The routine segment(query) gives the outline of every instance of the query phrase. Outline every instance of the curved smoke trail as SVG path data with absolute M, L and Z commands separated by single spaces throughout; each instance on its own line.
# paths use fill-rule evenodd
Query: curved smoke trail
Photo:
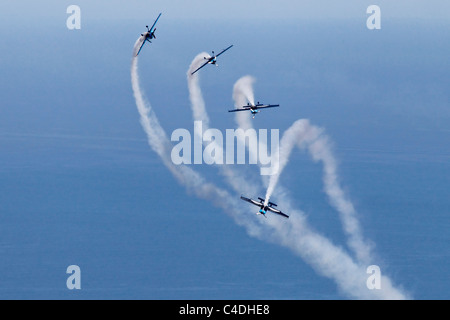
M 222 145 L 219 145 L 215 139 L 209 139 L 207 133 L 209 129 L 209 117 L 206 110 L 205 104 L 199 82 L 199 73 L 191 74 L 204 62 L 204 58 L 208 53 L 200 53 L 192 61 L 189 68 L 186 73 L 192 112 L 194 121 L 201 121 L 202 126 L 201 127 L 202 132 L 198 132 L 198 127 L 194 127 L 195 134 L 200 138 L 204 146 L 213 148 L 219 154 L 224 154 L 224 150 Z M 219 169 L 224 176 L 235 191 L 240 189 L 240 192 L 249 192 L 254 191 L 254 185 L 258 183 L 249 184 L 248 182 L 250 178 L 245 176 L 245 173 L 238 173 L 230 166 L 222 164 L 219 165 Z M 240 139 L 239 135 L 236 139 Z
M 205 52 L 202 52 L 195 57 L 190 66 L 187 72 L 188 84 L 189 93 L 192 106 L 194 120 L 201 121 L 204 127 L 209 127 L 209 118 L 206 112 L 205 105 L 199 84 L 199 80 L 198 73 L 192 74 L 192 72 L 196 70 L 205 61 L 205 57 L 209 58 L 209 54 Z
M 284 134 L 280 142 L 278 172 L 269 178 L 269 184 L 266 193 L 266 202 L 270 198 L 278 182 L 279 178 L 288 162 L 291 153 L 294 147 L 298 147 L 301 150 L 307 149 L 314 161 L 321 161 L 323 168 L 323 179 L 325 191 L 332 205 L 338 211 L 344 230 L 348 237 L 348 245 L 355 253 L 358 260 L 366 263 L 370 263 L 372 259 L 372 245 L 366 242 L 363 238 L 361 229 L 356 212 L 352 203 L 346 196 L 339 183 L 336 161 L 332 152 L 328 137 L 324 134 L 322 129 L 310 124 L 307 119 L 301 119 L 296 121 Z
M 147 135 L 149 145 L 158 155 L 166 166 L 182 185 L 199 197 L 210 200 L 230 214 L 238 224 L 245 227 L 249 235 L 268 241 L 274 242 L 289 248 L 313 267 L 318 273 L 335 281 L 339 289 L 346 295 L 353 298 L 366 299 L 402 299 L 406 296 L 393 286 L 388 277 L 382 275 L 382 290 L 369 290 L 366 285 L 367 275 L 366 266 L 354 261 L 343 249 L 335 246 L 326 238 L 322 236 L 309 227 L 302 212 L 291 207 L 288 199 L 282 199 L 285 207 L 292 214 L 289 223 L 280 219 L 268 219 L 264 221 L 249 215 L 230 193 L 205 180 L 200 174 L 189 167 L 182 165 L 174 165 L 170 157 L 171 152 L 170 142 L 166 135 L 150 105 L 143 96 L 139 83 L 138 70 L 138 58 L 134 57 L 131 64 L 131 79 L 133 91 L 142 126 Z
M 324 130 L 313 125 L 307 119 L 300 119 L 295 122 L 287 129 L 283 135 L 279 146 L 278 169 L 276 173 L 270 176 L 265 197 L 265 205 L 267 205 L 277 185 L 279 178 L 288 162 L 293 148 L 297 147 L 301 150 L 307 149 L 314 160 L 322 162 L 323 168 L 323 179 L 325 192 L 329 198 L 330 202 L 337 210 L 345 232 L 348 236 L 348 245 L 355 253 L 358 260 L 368 263 L 372 260 L 372 245 L 366 242 L 363 238 L 357 215 L 353 205 L 340 186 L 338 179 L 336 161 L 332 152 L 328 137 L 323 132 Z M 235 83 L 233 90 L 233 98 L 237 107 L 243 106 L 248 102 L 254 103 L 253 83 L 256 81 L 252 76 L 244 76 Z M 252 128 L 251 119 L 249 113 L 245 112 L 241 112 L 235 116 L 238 127 L 245 129 Z M 249 152 L 257 152 L 254 147 L 249 146 Z M 278 160 L 275 156 L 274 160 Z
M 247 75 L 239 79 L 235 84 L 233 88 L 233 98 L 236 109 L 246 105 L 249 103 L 254 105 L 255 103 L 254 95 L 252 86 L 255 81 L 254 77 Z M 248 129 L 253 128 L 250 115 L 248 112 L 237 112 L 235 117 L 238 127 L 244 130 Z
M 136 51 L 136 46 L 139 46 L 139 38 L 135 44 L 131 66 L 131 80 L 132 88 L 138 112 L 139 112 L 141 125 L 146 133 L 149 146 L 155 151 L 180 184 L 184 185 L 188 191 L 203 199 L 209 200 L 215 205 L 221 208 L 232 217 L 238 225 L 244 225 L 258 233 L 258 227 L 251 221 L 250 217 L 242 212 L 240 204 L 235 198 L 226 191 L 206 181 L 202 175 L 189 167 L 184 165 L 175 165 L 171 158 L 172 143 L 168 138 L 164 130 L 161 126 L 150 104 L 145 98 L 140 86 L 138 71 L 138 57 L 134 55 Z

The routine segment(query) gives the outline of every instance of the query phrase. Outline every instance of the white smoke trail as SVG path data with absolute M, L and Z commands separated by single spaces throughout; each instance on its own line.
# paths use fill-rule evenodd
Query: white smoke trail
M 233 97 L 234 103 L 236 108 L 240 108 L 244 106 L 248 103 L 255 104 L 254 98 L 253 87 L 253 83 L 255 82 L 255 78 L 251 76 L 247 75 L 240 78 L 235 84 L 233 88 Z M 236 120 L 238 127 L 244 130 L 248 129 L 253 128 L 251 121 L 251 117 L 249 112 L 236 112 Z
M 270 176 L 269 183 L 266 193 L 266 202 L 268 202 L 278 182 L 280 176 L 288 162 L 290 157 L 291 152 L 296 145 L 302 148 L 304 143 L 310 142 L 314 140 L 319 134 L 317 128 L 309 126 L 308 121 L 302 119 L 296 121 L 292 126 L 285 131 L 280 142 L 278 171 L 274 175 Z
M 363 238 L 361 229 L 356 212 L 353 205 L 340 186 L 338 179 L 336 161 L 332 153 L 328 137 L 324 134 L 322 129 L 312 125 L 305 118 L 297 121 L 285 132 L 280 143 L 279 169 L 277 173 L 271 176 L 269 181 L 269 185 L 266 192 L 266 202 L 268 202 L 278 182 L 280 176 L 288 162 L 292 150 L 296 146 L 300 149 L 307 149 L 314 160 L 322 162 L 323 166 L 323 179 L 326 193 L 331 203 L 338 210 L 345 233 L 349 236 L 348 241 L 349 246 L 355 253 L 359 261 L 369 263 L 372 259 L 372 245 L 368 244 Z
M 236 81 L 233 87 L 232 96 L 236 108 L 241 108 L 249 103 L 254 105 L 255 103 L 253 85 L 256 80 L 255 78 L 249 75 L 247 75 L 242 77 Z M 235 119 L 238 129 L 242 129 L 244 133 L 248 131 L 254 129 L 251 116 L 249 111 L 242 112 L 235 112 Z M 245 145 L 249 152 L 249 158 L 258 159 L 258 146 L 264 142 L 260 141 L 256 144 L 251 144 L 250 141 L 246 141 L 245 135 L 238 137 L 241 144 Z
M 300 256 L 320 274 L 335 281 L 342 292 L 351 297 L 357 299 L 376 299 L 399 300 L 408 298 L 404 293 L 393 286 L 391 280 L 386 276 L 382 276 L 381 281 L 382 285 L 380 290 L 369 290 L 367 287 L 367 265 L 357 263 L 341 248 L 335 246 L 326 238 L 313 231 L 307 224 L 303 216 L 299 214 L 296 210 L 288 205 L 286 208 L 292 213 L 291 218 L 288 224 L 284 223 L 279 219 L 272 219 L 271 223 L 273 230 L 271 237 L 274 241 L 290 248 Z M 283 199 L 284 207 L 288 202 Z
M 345 231 L 349 237 L 348 244 L 354 251 L 360 261 L 367 263 L 374 259 L 372 257 L 373 246 L 363 239 L 362 233 L 357 213 L 353 205 L 341 187 L 338 178 L 336 160 L 332 152 L 328 137 L 322 134 L 312 143 L 308 145 L 309 152 L 315 161 L 321 161 L 323 165 L 324 169 L 323 179 L 325 187 L 325 191 L 328 196 L 331 203 L 339 213 Z
M 253 229 L 253 223 L 244 217 L 238 217 L 240 213 L 238 203 L 227 191 L 223 190 L 208 182 L 198 173 L 187 166 L 179 165 L 174 165 L 171 159 L 171 143 L 153 111 L 149 102 L 145 99 L 140 87 L 138 71 L 138 57 L 135 56 L 136 46 L 139 46 L 139 38 L 135 45 L 133 51 L 133 56 L 131 64 L 131 80 L 133 92 L 137 108 L 140 115 L 140 122 L 147 136 L 149 145 L 158 155 L 177 180 L 188 189 L 188 191 L 193 193 L 200 198 L 206 199 L 212 201 L 215 205 L 220 207 L 233 217 L 236 222 L 240 225 L 244 223 Z
M 356 212 L 351 202 L 347 199 L 345 194 L 341 188 L 338 181 L 336 162 L 332 153 L 327 137 L 323 134 L 323 130 L 310 124 L 308 120 L 304 119 L 295 122 L 284 134 L 280 142 L 278 171 L 273 175 L 270 176 L 265 198 L 265 205 L 267 205 L 278 182 L 280 176 L 289 160 L 292 150 L 296 146 L 301 149 L 307 147 L 311 155 L 315 161 L 321 161 L 323 165 L 325 191 L 334 207 L 338 210 L 345 231 L 349 238 L 348 241 L 349 246 L 355 253 L 359 261 L 370 262 L 372 258 L 372 245 L 364 241 Z M 254 102 L 253 85 L 255 79 L 250 76 L 244 76 L 235 83 L 233 90 L 233 98 L 237 107 L 244 105 L 247 101 Z M 252 128 L 250 117 L 247 112 L 245 117 L 240 117 L 236 116 L 236 120 L 239 127 L 247 129 Z M 249 152 L 256 152 L 255 148 L 249 147 Z
M 312 266 L 316 272 L 334 280 L 341 291 L 349 297 L 363 299 L 402 299 L 406 296 L 393 286 L 389 278 L 382 276 L 382 290 L 369 290 L 366 286 L 367 275 L 365 266 L 357 263 L 340 248 L 335 246 L 327 239 L 312 230 L 307 224 L 302 213 L 290 207 L 288 199 L 282 199 L 285 206 L 292 214 L 289 223 L 280 219 L 268 219 L 268 223 L 263 223 L 261 219 L 255 221 L 228 192 L 208 182 L 198 173 L 186 166 L 175 166 L 170 159 L 170 143 L 150 105 L 144 98 L 140 88 L 137 67 L 137 58 L 133 58 L 131 66 L 131 77 L 133 92 L 141 119 L 142 126 L 147 135 L 150 147 L 160 156 L 166 166 L 185 187 L 199 197 L 210 200 L 230 214 L 238 224 L 245 227 L 249 235 L 286 246 Z
M 168 151 L 170 147 L 170 143 L 164 131 L 161 127 L 158 120 L 154 114 L 149 103 L 145 99 L 140 89 L 138 71 L 138 59 L 135 55 L 136 48 L 139 48 L 140 39 L 138 39 L 135 44 L 131 66 L 131 80 L 133 92 L 140 117 L 141 124 L 147 134 L 149 144 L 152 148 L 162 159 L 166 165 L 173 163 L 167 159 Z
M 268 187 L 273 189 L 279 177 L 289 158 L 289 156 L 295 144 L 302 148 L 309 145 L 311 150 L 311 154 L 319 159 L 323 159 L 319 155 L 318 151 L 320 145 L 325 147 L 324 143 L 317 144 L 325 139 L 318 140 L 319 137 L 323 137 L 322 132 L 323 130 L 309 124 L 309 120 L 299 120 L 286 131 L 281 142 L 283 147 L 280 151 L 280 158 L 282 162 L 279 173 L 271 177 L 271 182 Z M 255 80 L 252 76 L 244 76 L 235 83 L 233 90 L 233 97 L 236 107 L 244 105 L 247 101 L 253 102 L 254 98 L 252 86 Z M 231 186 L 238 192 L 244 190 L 249 190 L 253 187 L 248 185 L 247 181 L 234 173 L 232 169 L 227 169 L 227 175 Z M 356 248 L 356 252 L 362 257 L 366 252 L 369 255 L 367 247 L 362 245 L 362 240 L 356 236 L 357 230 L 348 231 L 352 236 L 350 241 L 351 247 Z M 200 108 L 195 106 L 195 103 L 201 101 L 200 105 L 203 107 L 202 111 L 206 112 L 206 108 L 201 96 L 201 89 L 193 86 L 189 83 L 189 88 L 200 94 L 196 98 L 191 100 L 194 116 Z M 330 170 L 330 159 L 332 159 L 332 155 L 323 158 L 325 165 L 324 172 L 329 173 L 323 178 L 328 182 L 335 182 L 329 174 L 336 171 Z M 248 129 L 252 128 L 251 122 L 243 121 L 237 120 L 239 127 Z M 331 186 L 327 182 L 328 190 L 334 189 L 337 187 L 335 183 Z M 351 217 L 344 217 L 343 220 L 347 222 L 351 220 Z M 267 191 L 271 193 L 265 197 L 267 203 L 272 191 Z M 192 70 L 188 70 L 188 83 L 190 80 L 189 75 Z M 327 149 L 321 149 L 323 155 Z M 357 228 L 357 221 L 353 221 Z M 336 193 L 329 192 L 332 196 Z M 196 81 L 194 85 L 200 85 Z M 365 273 L 363 276 L 368 277 Z M 247 117 L 248 121 L 251 118 Z M 191 66 L 196 64 L 192 63 Z
M 355 253 L 358 260 L 367 264 L 372 260 L 372 246 L 364 241 L 357 216 L 356 212 L 351 202 L 347 199 L 345 194 L 341 188 L 338 181 L 336 162 L 332 153 L 327 137 L 323 134 L 323 130 L 310 124 L 307 119 L 302 119 L 295 122 L 284 134 L 280 143 L 279 155 L 278 159 L 279 163 L 278 170 L 274 175 L 270 176 L 265 198 L 265 205 L 267 205 L 282 172 L 289 160 L 291 152 L 295 146 L 301 149 L 308 148 L 309 152 L 315 161 L 321 161 L 323 165 L 325 191 L 329 198 L 331 203 L 338 211 L 346 233 L 349 237 L 348 242 L 349 246 Z M 233 90 L 233 97 L 236 107 L 242 106 L 249 102 L 254 103 L 253 84 L 256 80 L 250 76 L 244 76 L 235 83 Z M 246 117 L 240 117 L 236 116 L 236 120 L 238 127 L 247 129 L 252 128 L 250 114 L 246 113 Z M 256 152 L 255 148 L 249 147 L 249 152 Z
M 136 41 L 134 46 L 133 48 L 133 52 L 132 56 L 135 57 L 136 57 L 137 54 L 140 47 L 145 40 L 145 37 L 144 36 L 140 36 Z
M 210 57 L 208 53 L 202 52 L 195 57 L 190 66 L 187 72 L 188 86 L 193 113 L 194 119 L 202 122 L 203 126 L 209 127 L 209 118 L 206 112 L 205 105 L 199 84 L 199 73 L 192 74 L 201 64 L 205 62 L 205 57 L 208 58 Z
M 209 143 L 203 138 L 203 133 L 209 129 L 209 117 L 207 113 L 199 81 L 199 73 L 192 74 L 204 61 L 204 56 L 208 57 L 207 53 L 204 52 L 199 54 L 193 59 L 187 72 L 187 80 L 189 92 L 189 96 L 191 103 L 191 107 L 194 121 L 201 121 L 202 125 L 202 132 L 194 132 L 202 141 L 205 146 Z M 219 167 L 222 173 L 235 191 L 240 188 L 241 192 L 248 192 L 255 189 L 248 182 L 249 177 L 244 177 L 244 175 L 236 173 L 230 166 L 221 164 Z M 209 142 L 216 152 L 223 155 L 224 151 L 223 146 L 221 146 L 214 140 Z

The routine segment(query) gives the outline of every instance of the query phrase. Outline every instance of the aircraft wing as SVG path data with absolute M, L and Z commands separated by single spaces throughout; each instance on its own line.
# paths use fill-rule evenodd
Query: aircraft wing
M 245 197 L 241 195 L 241 199 L 257 206 L 261 206 L 261 203 L 251 199 Z
M 277 105 L 262 105 L 258 106 L 258 105 L 254 108 L 261 109 L 266 108 L 279 107 L 278 103 Z
M 232 47 L 234 46 L 232 45 L 227 48 L 223 50 L 218 54 L 215 56 L 218 57 L 219 56 Z
M 192 75 L 208 64 L 210 60 L 207 60 L 207 61 L 194 71 L 190 74 Z
M 146 41 L 145 38 L 142 42 L 142 43 L 137 53 L 136 52 L 136 56 L 139 54 L 144 45 Z
M 161 15 L 161 13 L 160 13 L 152 26 L 150 30 L 150 32 L 152 32 L 154 27 L 155 27 L 155 26 Z
M 227 112 L 232 112 L 245 111 L 250 110 L 250 107 L 245 107 L 241 108 L 230 110 Z
M 274 213 L 282 216 L 286 218 L 289 218 L 289 216 L 279 210 L 272 207 L 268 207 L 268 210 Z

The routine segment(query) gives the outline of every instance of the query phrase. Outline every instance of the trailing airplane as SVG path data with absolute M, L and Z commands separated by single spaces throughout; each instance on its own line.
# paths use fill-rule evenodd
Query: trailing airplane
M 140 35 L 143 37 L 144 37 L 141 45 L 138 52 L 137 52 L 136 56 L 139 54 L 144 45 L 147 41 L 148 41 L 150 44 L 152 39 L 156 39 L 156 35 L 155 34 L 156 28 L 154 28 L 157 22 L 161 15 L 161 12 L 150 29 L 146 25 L 147 30 L 148 31 Z
M 191 75 L 195 74 L 195 73 L 208 64 L 210 64 L 218 66 L 217 61 L 217 57 L 219 56 L 232 47 L 234 46 L 232 45 L 227 48 L 221 51 L 219 54 L 215 55 L 213 50 L 212 52 L 212 56 L 208 58 L 206 57 L 203 58 L 206 60 L 201 66 L 191 73 Z
M 255 200 L 247 198 L 241 195 L 241 199 L 259 207 L 261 209 L 256 213 L 257 215 L 261 214 L 265 216 L 263 217 L 266 217 L 266 213 L 269 211 L 282 216 L 286 218 L 289 218 L 289 216 L 279 210 L 275 208 L 278 205 L 269 201 L 267 205 L 265 205 L 265 199 L 258 197 L 259 201 L 259 202 Z
M 266 108 L 279 107 L 279 105 L 268 105 L 260 104 L 259 102 L 255 105 L 248 103 L 247 105 L 237 109 L 229 110 L 229 112 L 233 112 L 244 111 L 250 110 L 251 113 L 253 118 L 255 118 L 256 114 L 259 113 L 259 110 L 262 109 Z

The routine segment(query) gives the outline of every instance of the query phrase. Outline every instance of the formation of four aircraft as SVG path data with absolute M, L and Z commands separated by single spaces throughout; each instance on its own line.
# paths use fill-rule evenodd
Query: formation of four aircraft
M 248 198 L 241 195 L 241 199 L 254 205 L 259 207 L 261 209 L 255 214 L 262 214 L 265 218 L 267 212 L 271 212 L 279 215 L 286 218 L 289 218 L 289 216 L 274 207 L 278 205 L 269 201 L 266 205 L 264 199 L 258 197 L 259 201 Z M 262 104 L 258 102 L 257 104 L 253 104 L 249 103 L 245 106 L 236 109 L 228 110 L 231 112 L 250 111 L 253 117 L 262 109 L 268 108 L 279 107 L 278 103 L 277 105 L 266 104 Z M 143 47 L 146 42 L 152 43 L 151 40 L 156 38 L 155 32 L 156 30 L 155 26 L 161 15 L 161 12 L 150 29 L 147 25 L 147 32 L 141 34 L 142 38 L 142 43 L 136 55 L 137 56 L 141 51 Z M 231 45 L 216 55 L 212 50 L 212 57 L 204 57 L 205 61 L 201 66 L 190 74 L 193 75 L 205 66 L 209 64 L 218 66 L 217 61 L 217 57 L 218 57 L 225 52 L 230 49 L 234 45 Z

